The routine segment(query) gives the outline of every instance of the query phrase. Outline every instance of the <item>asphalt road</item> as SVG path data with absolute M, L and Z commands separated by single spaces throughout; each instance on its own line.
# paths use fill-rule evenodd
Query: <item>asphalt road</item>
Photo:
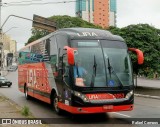
M 13 84 L 10 88 L 6 87 L 4 87 L 0 88 L 0 93 L 4 95 L 12 100 L 21 106 L 27 105 L 34 116 L 38 118 L 53 118 L 60 121 L 58 122 L 62 124 L 58 124 L 55 126 L 77 126 L 81 127 L 82 125 L 88 127 L 90 126 L 95 127 L 99 126 L 104 127 L 108 125 L 106 124 L 112 124 L 113 127 L 114 126 L 120 127 L 124 126 L 127 127 L 136 126 L 134 125 L 128 125 L 128 120 L 132 120 L 132 118 L 160 118 L 160 104 L 160 100 L 147 98 L 137 97 L 135 97 L 135 101 L 134 110 L 132 111 L 126 112 L 108 113 L 104 114 L 80 115 L 72 115 L 68 113 L 64 113 L 64 115 L 63 116 L 59 116 L 55 114 L 48 104 L 42 102 L 35 99 L 27 100 L 25 98 L 23 93 L 22 93 L 18 90 L 17 79 L 17 72 L 10 72 L 7 77 L 9 80 L 13 82 Z M 67 120 L 71 124 L 67 124 L 62 120 Z M 154 127 L 159 126 L 159 125 L 154 125 Z M 160 119 L 159 120 L 159 124 L 160 124 Z M 78 123 L 79 124 L 74 124 L 74 123 Z M 114 123 L 119 123 L 117 124 L 113 124 Z M 153 119 L 149 120 L 152 121 L 152 120 Z M 140 126 L 142 125 L 137 125 Z M 147 125 L 150 126 L 152 125 Z

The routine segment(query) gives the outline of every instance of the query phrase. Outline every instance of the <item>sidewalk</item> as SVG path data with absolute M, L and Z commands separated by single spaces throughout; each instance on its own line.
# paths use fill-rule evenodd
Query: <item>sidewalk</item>
M 148 97 L 146 98 L 160 99 L 160 80 L 154 80 L 143 78 L 138 78 L 137 81 L 137 87 L 135 89 L 135 96 Z
M 34 118 L 31 113 L 28 117 L 26 117 L 21 114 L 21 109 L 23 109 L 12 101 L 5 97 L 1 95 L 0 96 L 0 121 L 1 119 L 0 123 L 2 123 L 2 119 L 6 118 L 10 119 L 15 118 L 23 118 L 27 120 L 27 118 Z M 23 127 L 21 126 L 26 127 L 48 127 L 47 125 L 41 124 L 42 125 L 38 124 L 40 125 L 36 124 L 38 125 L 34 124 L 29 124 L 31 125 L 23 124 L 24 125 L 20 124 L 1 124 L 0 127 L 7 127 L 5 126 L 12 127 Z
M 137 86 L 140 87 L 138 86 L 142 87 L 155 88 L 160 89 L 160 80 L 154 80 L 143 78 L 137 78 Z

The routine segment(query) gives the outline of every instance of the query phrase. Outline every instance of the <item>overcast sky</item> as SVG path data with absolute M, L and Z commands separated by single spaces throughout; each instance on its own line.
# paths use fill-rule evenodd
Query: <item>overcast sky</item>
M 160 29 L 160 0 L 117 0 L 117 26 L 119 27 L 123 27 L 131 24 L 146 23 L 147 23 L 155 27 Z M 1 22 L 2 25 L 4 21 L 7 17 L 8 16 L 12 14 L 32 19 L 33 18 L 33 14 L 36 14 L 45 17 L 49 17 L 55 15 L 66 15 L 75 16 L 75 3 L 73 2 L 74 3 L 52 4 L 40 5 L 20 6 L 10 6 L 2 7 L 1 11 L 2 15 Z M 30 21 L 25 20 L 13 17 L 12 16 L 3 27 L 3 31 L 9 31 L 6 33 L 10 35 L 12 39 L 16 40 L 18 43 L 17 42 L 18 49 L 19 49 L 24 46 L 24 43 L 26 43 L 28 39 L 31 35 L 32 22 Z M 34 1 L 33 3 L 39 2 L 37 3 L 46 2 L 68 1 L 66 0 L 2 0 L 3 3 L 17 2 L 28 1 Z M 13 27 L 17 27 L 10 30 L 9 29 Z

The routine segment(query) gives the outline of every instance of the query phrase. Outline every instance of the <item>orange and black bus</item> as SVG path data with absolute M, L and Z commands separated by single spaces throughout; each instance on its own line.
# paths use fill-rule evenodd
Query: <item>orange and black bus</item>
M 18 70 L 18 86 L 20 91 L 25 93 L 26 99 L 33 97 L 45 102 L 51 104 L 57 113 L 61 113 L 62 109 L 74 114 L 100 113 L 107 112 L 128 111 L 133 110 L 134 98 L 134 89 L 133 74 L 129 51 L 137 53 L 137 57 L 138 64 L 143 64 L 143 53 L 138 49 L 132 48 L 128 48 L 126 44 L 123 39 L 119 36 L 114 35 L 107 31 L 103 30 L 87 28 L 64 28 L 66 29 L 61 29 L 46 36 L 29 44 L 20 50 L 18 59 L 19 63 Z

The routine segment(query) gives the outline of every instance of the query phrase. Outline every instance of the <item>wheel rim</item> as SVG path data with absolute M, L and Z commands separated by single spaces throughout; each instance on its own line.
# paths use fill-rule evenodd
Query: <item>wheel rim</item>
M 54 102 L 54 108 L 57 113 L 59 111 L 58 104 L 58 99 L 59 98 L 55 97 Z

